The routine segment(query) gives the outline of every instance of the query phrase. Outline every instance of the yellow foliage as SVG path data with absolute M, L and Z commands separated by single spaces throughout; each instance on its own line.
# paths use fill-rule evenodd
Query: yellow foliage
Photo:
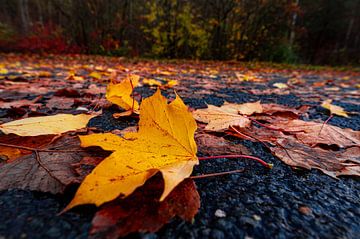
M 348 115 L 346 111 L 344 111 L 344 109 L 342 107 L 334 105 L 331 104 L 332 100 L 328 99 L 329 100 L 326 100 L 320 105 L 324 108 L 329 110 L 330 112 L 330 114 L 338 115 L 339 116 L 348 117 Z
M 138 85 L 140 76 L 136 75 L 129 75 L 121 82 L 117 84 L 112 83 L 112 82 L 107 86 L 106 95 L 107 100 L 117 105 L 126 110 L 131 110 L 136 113 L 138 113 L 139 105 L 137 101 L 132 97 L 131 96 L 134 87 Z
M 34 117 L 13 121 L 0 125 L 0 129 L 3 133 L 8 134 L 12 133 L 17 135 L 24 136 L 34 136 L 43 135 L 60 134 L 69 131 L 77 130 L 83 128 L 85 128 L 90 119 L 97 115 L 77 114 L 79 115 L 65 114 L 58 114 L 56 115 L 50 116 Z
M 121 137 L 110 133 L 89 135 L 80 137 L 82 147 L 99 146 L 105 150 L 114 151 L 111 155 L 105 159 L 88 175 L 80 186 L 75 196 L 65 210 L 69 210 L 75 206 L 83 204 L 94 204 L 98 206 L 104 203 L 112 200 L 120 196 L 125 197 L 129 195 L 137 188 L 144 184 L 146 180 L 153 176 L 158 172 L 161 172 L 164 179 L 165 187 L 160 200 L 164 200 L 175 187 L 192 173 L 193 166 L 199 163 L 196 155 L 197 147 L 194 139 L 194 135 L 196 128 L 196 123 L 183 101 L 177 96 L 175 100 L 168 105 L 166 98 L 162 96 L 159 89 L 154 95 L 144 100 L 141 105 L 141 111 L 139 125 L 139 131 L 135 133 L 130 132 Z
M 89 76 L 99 80 L 102 78 L 102 74 L 99 72 L 93 71 L 95 72 L 91 72 L 89 75 Z

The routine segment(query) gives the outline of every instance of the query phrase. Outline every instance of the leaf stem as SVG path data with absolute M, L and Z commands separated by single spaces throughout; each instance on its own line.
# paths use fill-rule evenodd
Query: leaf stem
M 235 170 L 223 172 L 215 173 L 205 174 L 193 176 L 189 177 L 192 179 L 195 179 L 206 178 L 210 177 L 219 176 L 230 174 L 244 172 L 244 169 L 237 169 L 239 170 Z
M 255 123 L 263 127 L 267 128 L 271 130 L 279 131 L 284 132 L 282 131 L 291 132 L 295 132 L 293 133 L 299 132 L 303 132 L 301 131 L 292 131 L 284 130 L 280 128 L 276 128 L 262 123 L 250 117 L 246 117 Z
M 220 158 L 245 158 L 253 160 L 258 162 L 264 166 L 270 169 L 273 167 L 273 164 L 267 163 L 261 159 L 257 157 L 247 155 L 243 155 L 239 154 L 240 155 L 220 155 L 214 156 L 198 157 L 199 160 L 219 159 Z
M 325 125 L 333 118 L 333 114 L 331 114 L 322 125 L 320 130 L 318 134 L 319 137 Z

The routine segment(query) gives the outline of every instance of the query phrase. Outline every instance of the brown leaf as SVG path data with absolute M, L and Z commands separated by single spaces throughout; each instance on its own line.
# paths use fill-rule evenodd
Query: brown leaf
M 30 106 L 35 109 L 36 108 L 42 105 L 37 103 L 36 104 L 33 100 L 29 100 L 23 99 L 24 100 L 20 100 L 8 102 L 0 101 L 0 108 L 10 109 L 11 108 L 29 107 Z
M 198 211 L 200 204 L 200 197 L 196 189 L 195 183 L 191 179 L 187 179 L 179 184 L 163 202 L 158 202 L 164 187 L 162 178 L 158 175 L 148 180 L 145 185 L 138 189 L 128 197 L 122 200 L 117 199 L 102 206 L 93 218 L 91 232 L 93 238 L 119 238 L 133 232 L 154 232 L 158 230 L 171 219 L 176 216 L 188 221 L 191 221 Z
M 310 122 L 299 120 L 295 120 L 283 121 L 279 120 L 279 121 L 273 123 L 272 125 L 283 130 L 283 131 L 288 132 L 295 131 L 296 138 L 302 142 L 311 146 L 315 146 L 319 144 L 332 145 L 338 145 L 339 147 L 343 147 L 360 146 L 360 131 L 356 131 L 349 129 L 345 129 L 334 126 L 327 124 L 320 123 L 314 122 Z
M 300 115 L 305 113 L 309 108 L 309 106 L 303 106 L 298 109 L 290 108 L 283 105 L 275 104 L 262 104 L 263 110 L 263 112 L 261 113 L 268 115 L 273 115 L 280 116 L 284 118 L 292 118 L 297 119 L 299 116 Z
M 284 162 L 290 166 L 301 167 L 308 169 L 318 169 L 331 177 L 335 177 L 342 175 L 353 175 L 360 176 L 360 148 L 356 147 L 350 148 L 340 152 L 326 150 L 316 147 L 313 148 L 309 146 L 300 143 L 293 138 L 285 136 L 277 141 L 279 147 L 272 147 L 271 151 Z
M 244 146 L 240 144 L 233 144 L 229 141 L 226 140 L 222 137 L 220 137 L 209 134 L 203 132 L 201 133 L 197 133 L 195 136 L 195 140 L 198 146 L 198 151 L 202 153 L 202 154 L 211 155 L 237 154 L 250 154 L 249 150 Z
M 11 134 L 7 135 L 2 135 L 0 138 L 0 144 L 5 143 L 3 144 L 8 144 L 26 147 L 36 148 L 40 148 L 48 144 L 53 140 L 54 136 L 55 135 L 47 135 L 31 137 L 22 137 L 17 135 Z M 6 147 L 0 145 L 0 156 L 2 159 L 2 161 L 6 161 L 8 163 L 12 161 L 21 156 L 27 155 L 32 153 L 31 151 L 17 148 Z
M 59 109 L 71 109 L 73 104 L 74 104 L 74 99 L 71 98 L 61 97 L 54 96 L 47 102 L 46 107 L 50 108 L 50 109 L 54 108 Z
M 18 158 L 12 162 L 0 166 L 0 190 L 3 190 L 13 188 L 26 189 L 45 192 L 58 193 L 62 193 L 67 185 L 81 181 L 83 177 L 76 173 L 72 164 L 78 163 L 82 158 L 86 156 L 90 157 L 90 151 L 84 151 L 80 146 L 80 142 L 78 137 L 65 136 L 45 148 L 51 152 L 38 151 L 38 158 L 35 153 Z

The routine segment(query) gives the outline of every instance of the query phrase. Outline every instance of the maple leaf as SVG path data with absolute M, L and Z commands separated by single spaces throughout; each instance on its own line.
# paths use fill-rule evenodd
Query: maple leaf
M 310 122 L 299 120 L 293 120 L 285 121 L 277 120 L 272 125 L 282 130 L 296 135 L 296 138 L 302 142 L 311 146 L 315 146 L 319 144 L 334 145 L 338 145 L 339 147 L 343 147 L 360 146 L 360 131 L 355 131 L 350 129 L 346 129 L 340 128 L 336 126 L 320 123 L 314 122 Z
M 164 191 L 160 199 L 161 201 L 182 181 L 190 175 L 193 169 L 194 165 L 198 164 L 198 160 L 196 156 L 197 148 L 194 139 L 194 135 L 196 128 L 196 123 L 191 114 L 178 95 L 172 103 L 168 104 L 166 98 L 162 96 L 159 89 L 154 95 L 144 100 L 141 105 L 141 111 L 139 125 L 139 131 L 136 133 L 128 133 L 121 137 L 110 133 L 81 136 L 82 147 L 99 146 L 106 150 L 114 152 L 104 160 L 88 175 L 80 186 L 75 196 L 65 210 L 81 204 L 94 204 L 98 206 L 104 203 L 112 200 L 120 196 L 125 197 L 129 195 L 138 187 L 144 184 L 145 181 L 160 171 L 164 179 L 165 184 Z
M 320 170 L 331 177 L 335 177 L 342 175 L 351 175 L 360 176 L 360 148 L 358 147 L 349 148 L 343 151 L 337 152 L 326 150 L 316 147 L 313 148 L 298 142 L 292 137 L 283 136 L 283 138 L 278 139 L 277 142 L 280 147 L 272 147 L 270 148 L 273 153 L 284 162 L 289 165 L 309 169 L 315 168 Z
M 102 78 L 102 74 L 99 72 L 94 71 L 90 73 L 89 76 L 94 78 L 98 80 L 100 80 Z
M 348 115 L 346 111 L 344 111 L 344 109 L 342 107 L 331 104 L 332 100 L 329 99 L 322 102 L 321 106 L 324 108 L 329 110 L 330 112 L 330 114 L 338 115 L 339 116 L 348 117 Z
M 0 125 L 0 129 L 3 133 L 8 134 L 12 133 L 17 135 L 24 136 L 36 136 L 41 135 L 60 134 L 69 131 L 77 130 L 83 128 L 85 128 L 90 119 L 97 115 L 77 114 L 79 115 L 63 114 L 58 114 L 56 115 L 50 116 L 34 117 L 13 121 Z
M 131 96 L 133 89 L 133 88 L 137 86 L 139 81 L 139 76 L 137 75 L 129 75 L 119 83 L 117 84 L 110 82 L 108 86 L 107 85 L 106 96 L 107 100 L 119 106 L 127 111 L 138 113 L 139 105 L 139 103 L 132 97 Z
M 85 150 L 80 147 L 80 143 L 78 137 L 72 137 L 66 136 L 59 139 L 53 143 L 41 149 L 35 153 L 18 158 L 11 162 L 0 166 L 0 190 L 10 189 L 11 188 L 26 189 L 45 192 L 50 192 L 54 194 L 63 192 L 68 184 L 81 182 L 84 175 L 79 175 L 75 172 L 73 164 L 80 162 L 83 157 L 91 157 L 91 152 Z M 97 153 L 101 157 L 101 153 Z
M 146 78 L 142 80 L 143 84 L 151 86 L 162 86 L 162 83 L 160 81 L 153 79 L 148 79 Z
M 245 115 L 250 115 L 254 113 L 262 113 L 262 107 L 260 102 L 253 102 L 255 103 L 234 104 L 226 103 L 220 107 L 215 106 L 211 105 L 208 105 L 208 108 L 196 110 L 193 114 L 195 119 L 201 122 L 208 123 L 208 124 L 205 128 L 206 130 L 215 131 L 220 131 L 228 129 L 229 126 L 233 126 L 246 127 L 250 125 L 251 121 L 247 118 L 238 113 Z
M 169 195 L 164 201 L 160 202 L 158 199 L 163 190 L 163 182 L 161 178 L 156 176 L 147 181 L 145 185 L 139 188 L 131 195 L 125 199 L 115 200 L 103 205 L 96 213 L 92 221 L 92 227 L 90 231 L 91 238 L 117 238 L 125 236 L 133 232 L 156 232 L 174 216 L 178 216 L 187 221 L 191 221 L 197 212 L 200 206 L 200 197 L 196 189 L 195 183 L 191 179 L 187 179 L 180 183 Z
M 206 155 L 215 155 L 236 154 L 250 154 L 249 150 L 244 146 L 240 144 L 234 144 L 227 140 L 222 137 L 220 137 L 209 134 L 202 132 L 195 134 L 195 139 L 198 147 L 198 151 Z
M 54 136 L 52 135 L 47 135 L 27 137 L 23 137 L 12 134 L 8 134 L 10 135 L 2 135 L 0 138 L 0 157 L 2 161 L 6 161 L 8 163 L 19 157 L 32 153 L 31 151 L 19 148 L 16 148 L 4 146 L 9 144 L 18 146 L 23 147 L 39 148 L 48 144 L 53 140 Z

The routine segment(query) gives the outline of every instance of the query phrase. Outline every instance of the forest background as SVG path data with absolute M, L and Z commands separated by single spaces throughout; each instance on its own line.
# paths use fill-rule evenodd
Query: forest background
M 270 61 L 275 62 L 340 65 L 360 65 L 360 0 L 195 0 L 189 1 L 181 0 L 6 0 L 0 0 L 0 52 L 58 53 L 78 53 L 133 57 L 198 59 L 211 60 Z

